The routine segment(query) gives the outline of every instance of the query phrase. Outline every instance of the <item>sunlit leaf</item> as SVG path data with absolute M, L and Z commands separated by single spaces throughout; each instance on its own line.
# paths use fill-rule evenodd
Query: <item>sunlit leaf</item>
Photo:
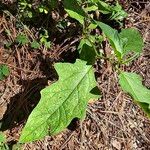
M 109 40 L 109 41 L 111 45 L 115 51 L 115 55 L 116 54 L 118 58 L 122 58 L 123 56 L 123 47 L 122 42 L 119 36 L 118 31 L 112 28 L 108 25 L 105 24 L 101 22 L 96 22 L 98 26 L 102 29 L 103 32 Z
M 7 65 L 2 65 L 4 64 L 0 65 L 0 80 L 6 79 L 4 78 L 7 77 L 10 73 L 9 69 Z
M 40 45 L 37 41 L 34 41 L 31 43 L 31 47 L 35 49 L 37 49 L 41 46 Z
M 140 53 L 142 52 L 142 49 L 144 45 L 142 37 L 137 29 L 131 28 L 127 28 L 129 29 L 123 29 L 119 35 L 121 39 L 125 39 L 122 41 L 126 41 L 124 42 L 124 46 L 123 48 L 124 54 L 125 54 L 131 51 L 133 52 Z
M 16 42 L 22 45 L 28 44 L 29 42 L 29 40 L 27 36 L 23 34 L 19 34 L 16 39 Z
M 84 19 L 86 16 L 85 12 L 84 11 L 80 5 L 79 7 L 79 3 L 78 5 L 77 1 L 71 0 L 64 0 L 64 7 L 67 12 L 71 18 L 73 18 L 80 22 L 82 24 L 84 24 Z
M 138 75 L 135 73 L 122 72 L 119 76 L 119 82 L 123 90 L 131 95 L 135 101 L 136 102 L 143 108 L 149 117 L 150 117 L 150 90 L 143 86 L 142 83 L 142 78 Z
M 27 142 L 38 140 L 42 138 L 47 135 L 53 135 L 58 133 L 68 126 L 73 118 L 84 118 L 88 101 L 92 99 L 96 99 L 100 97 L 98 92 L 94 90 L 96 86 L 96 83 L 92 66 L 90 65 L 86 65 L 86 62 L 81 60 L 77 60 L 74 64 L 66 63 L 57 63 L 55 64 L 55 68 L 59 76 L 59 80 L 55 83 L 47 87 L 41 91 L 41 99 L 39 103 L 35 108 L 30 115 L 24 128 L 19 141 L 22 143 Z
M 0 133 L 0 143 L 2 143 L 6 142 L 6 138 L 4 134 L 1 132 Z

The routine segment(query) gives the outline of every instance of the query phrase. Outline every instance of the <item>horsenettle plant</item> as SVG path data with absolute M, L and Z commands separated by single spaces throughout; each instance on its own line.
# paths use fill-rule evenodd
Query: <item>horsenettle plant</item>
M 96 87 L 96 82 L 92 65 L 94 64 L 96 59 L 105 59 L 109 61 L 112 65 L 113 69 L 118 73 L 119 84 L 125 92 L 130 94 L 135 102 L 140 105 L 150 118 L 150 92 L 147 88 L 142 85 L 142 78 L 135 73 L 126 72 L 121 70 L 121 66 L 129 63 L 138 57 L 142 51 L 143 46 L 143 42 L 142 38 L 140 34 L 136 29 L 132 28 L 128 29 L 124 29 L 120 32 L 101 22 L 100 22 L 98 18 L 94 19 L 95 12 L 103 13 L 112 15 L 117 21 L 122 20 L 122 18 L 126 16 L 120 5 L 117 2 L 117 5 L 112 7 L 104 2 L 97 0 L 90 0 L 86 1 L 76 0 L 77 1 L 64 0 L 64 7 L 69 16 L 74 19 L 81 24 L 83 31 L 80 43 L 78 47 L 80 58 L 76 60 L 75 64 L 67 63 L 56 63 L 54 66 L 57 72 L 59 77 L 58 81 L 47 87 L 41 91 L 41 100 L 31 113 L 23 130 L 19 142 L 22 143 L 29 142 L 41 139 L 47 135 L 53 135 L 57 134 L 63 130 L 69 125 L 73 118 L 78 118 L 82 119 L 85 117 L 87 105 L 90 99 L 95 100 L 101 97 Z M 104 56 L 104 52 L 100 52 L 100 49 L 102 49 L 102 41 L 107 40 L 110 44 L 112 48 L 112 53 L 108 56 Z M 92 31 L 96 29 L 102 30 L 103 35 L 92 35 Z

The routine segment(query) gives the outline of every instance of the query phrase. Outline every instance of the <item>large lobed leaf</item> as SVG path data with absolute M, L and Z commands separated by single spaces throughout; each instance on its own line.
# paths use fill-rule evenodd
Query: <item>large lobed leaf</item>
M 131 95 L 136 102 L 140 105 L 150 118 L 150 90 L 143 86 L 142 83 L 142 78 L 138 75 L 135 73 L 122 72 L 119 76 L 119 82 L 123 90 Z
M 22 143 L 27 142 L 38 140 L 42 138 L 47 135 L 53 135 L 58 133 L 68 126 L 73 118 L 83 118 L 85 115 L 87 104 L 89 100 L 99 98 L 99 92 L 98 94 L 92 89 L 95 89 L 96 85 L 96 83 L 93 70 L 91 65 L 86 65 L 86 62 L 81 60 L 77 60 L 74 64 L 66 63 L 57 63 L 55 64 L 55 68 L 59 76 L 59 80 L 55 83 L 47 87 L 41 91 L 41 100 L 32 112 L 28 119 L 21 136 L 19 141 Z

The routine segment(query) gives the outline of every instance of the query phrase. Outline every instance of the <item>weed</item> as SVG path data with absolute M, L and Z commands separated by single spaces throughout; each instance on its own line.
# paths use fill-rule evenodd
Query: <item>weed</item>
M 7 65 L 0 65 L 0 80 L 6 79 L 4 78 L 7 77 L 10 73 L 9 69 Z

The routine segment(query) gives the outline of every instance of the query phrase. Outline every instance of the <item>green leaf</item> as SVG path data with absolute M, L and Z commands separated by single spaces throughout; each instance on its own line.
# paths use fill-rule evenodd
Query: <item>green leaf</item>
M 47 41 L 47 37 L 46 39 L 43 35 L 43 37 L 41 37 L 40 42 L 42 43 L 46 43 Z
M 23 150 L 23 145 L 18 143 L 16 144 L 14 144 L 12 148 L 12 150 Z
M 56 9 L 58 6 L 58 1 L 56 0 L 51 0 L 49 4 L 50 4 L 51 9 Z
M 115 51 L 116 56 L 120 59 L 122 58 L 123 54 L 123 47 L 122 42 L 119 36 L 118 31 L 105 24 L 101 22 L 96 21 L 97 25 L 101 28 L 104 33 L 109 40 L 110 43 L 112 47 Z
M 2 72 L 4 76 L 8 76 L 10 73 L 8 66 L 4 65 L 2 67 Z
M 55 66 L 54 66 L 59 76 L 59 80 L 55 83 L 47 87 L 41 91 L 41 99 L 40 101 L 29 117 L 25 126 L 22 132 L 19 142 L 23 143 L 38 140 L 42 138 L 47 135 L 53 135 L 58 133 L 68 126 L 73 118 L 82 118 L 85 116 L 87 104 L 89 100 L 100 98 L 99 93 L 92 92 L 92 88 L 96 87 L 96 83 L 94 73 L 91 65 L 86 65 L 86 62 L 81 60 L 77 60 L 74 64 L 66 63 L 56 63 Z
M 98 8 L 99 6 L 99 11 L 104 14 L 108 14 L 109 15 L 109 19 L 111 20 L 122 21 L 126 16 L 127 18 L 127 13 L 123 10 L 121 6 L 118 2 L 114 5 L 110 5 L 107 3 L 103 1 L 99 0 L 97 2 Z
M 4 76 L 2 70 L 3 65 L 0 65 L 0 80 L 3 80 L 4 78 Z
M 97 28 L 97 24 L 93 23 L 91 23 L 88 27 L 88 29 L 92 29 L 92 30 Z
M 87 64 L 93 65 L 95 61 L 96 53 L 95 47 L 92 45 L 88 39 L 82 39 L 80 42 L 78 49 L 79 50 L 80 58 L 81 59 L 87 61 Z
M 129 15 L 123 10 L 121 5 L 117 2 L 116 5 L 111 7 L 112 15 L 111 13 L 110 19 L 112 20 L 121 21 Z
M 48 42 L 48 41 L 44 43 L 44 44 L 46 48 L 50 48 L 51 46 L 51 42 L 50 41 Z
M 98 0 L 98 4 L 97 2 L 99 10 L 99 11 L 104 14 L 108 14 L 112 12 L 111 7 L 110 5 L 100 0 Z
M 150 90 L 143 86 L 142 83 L 142 78 L 138 75 L 135 73 L 122 72 L 119 76 L 119 82 L 123 90 L 131 95 L 136 102 L 143 108 L 149 117 L 150 117 Z
M 0 80 L 6 79 L 4 78 L 7 77 L 10 73 L 8 66 L 4 65 L 0 65 Z
M 40 44 L 36 41 L 34 41 L 31 43 L 31 47 L 35 49 L 36 49 L 40 48 Z
M 4 42 L 5 48 L 7 48 L 7 49 L 11 47 L 12 43 L 13 42 Z
M 124 53 L 125 54 L 131 51 L 133 52 L 140 53 L 142 52 L 142 49 L 144 45 L 142 37 L 139 32 L 139 31 L 133 28 L 129 28 L 127 29 L 123 29 L 119 35 L 119 36 L 124 42 L 125 40 L 124 45 L 123 49 Z
M 44 9 L 44 13 L 47 14 L 48 14 L 48 10 Z
M 1 132 L 0 133 L 0 143 L 5 143 L 6 142 L 6 138 L 4 134 Z
M 64 7 L 66 11 L 69 15 L 70 17 L 75 19 L 81 23 L 83 26 L 84 22 L 84 18 L 86 17 L 86 15 L 84 11 L 81 6 L 76 2 L 78 1 L 70 0 L 64 0 Z
M 90 6 L 89 6 L 83 9 L 87 12 L 89 12 L 98 10 L 98 7 L 96 5 L 92 5 Z
M 31 11 L 27 11 L 29 12 L 27 13 L 29 18 L 32 18 L 33 16 L 32 12 Z
M 0 80 L 4 80 L 5 79 L 4 74 L 3 76 L 1 69 L 0 72 Z
M 16 42 L 22 45 L 28 44 L 29 42 L 29 40 L 27 36 L 23 34 L 19 34 L 16 39 Z
M 43 8 L 39 7 L 39 12 L 41 13 L 45 10 Z

